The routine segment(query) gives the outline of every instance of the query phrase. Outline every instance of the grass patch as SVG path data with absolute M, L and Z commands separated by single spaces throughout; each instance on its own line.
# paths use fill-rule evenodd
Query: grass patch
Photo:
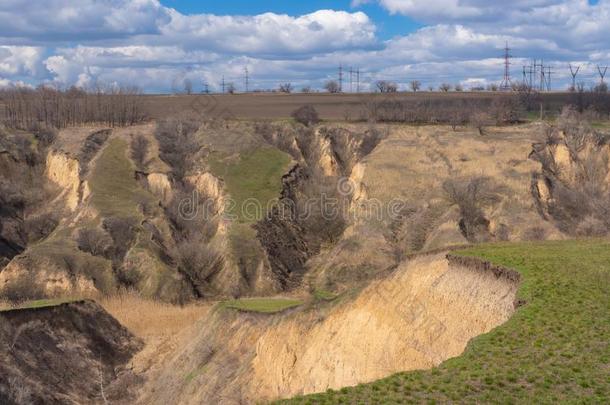
M 103 217 L 140 217 L 139 204 L 143 201 L 152 201 L 154 197 L 139 186 L 134 176 L 135 168 L 132 162 L 127 156 L 128 145 L 126 141 L 118 138 L 113 138 L 108 143 L 95 163 L 89 183 L 92 194 L 92 201 Z
M 576 402 L 583 403 L 610 403 L 610 282 L 610 242 L 601 240 L 582 240 L 527 243 L 481 245 L 456 253 L 463 255 L 481 257 L 494 263 L 516 269 L 523 275 L 517 297 L 526 301 L 526 305 L 518 309 L 509 321 L 489 333 L 472 339 L 462 356 L 447 361 L 431 370 L 400 373 L 372 383 L 325 393 L 301 397 L 279 402 L 291 404 L 324 403 L 481 403 L 497 402 L 508 403 L 529 403 L 533 400 L 538 403 Z
M 293 299 L 277 298 L 247 298 L 228 301 L 222 303 L 223 307 L 246 312 L 269 313 L 276 313 L 281 312 L 290 308 L 296 307 L 301 305 L 302 301 Z
M 254 223 L 261 219 L 266 213 L 270 202 L 279 197 L 282 187 L 281 179 L 288 169 L 291 161 L 290 156 L 274 148 L 263 147 L 241 155 L 237 161 L 230 161 L 220 159 L 218 155 L 212 156 L 209 161 L 211 170 L 213 174 L 224 179 L 227 191 L 235 203 L 227 205 L 227 213 L 234 216 L 241 223 Z M 255 202 L 256 206 L 250 203 Z
M 331 301 L 336 299 L 337 295 L 329 291 L 321 289 L 315 289 L 312 294 L 315 300 L 318 301 Z
M 13 306 L 0 307 L 0 312 L 8 311 L 13 310 L 30 309 L 34 309 L 50 307 L 56 306 L 67 303 L 78 301 L 78 299 L 69 299 L 64 298 L 60 299 L 44 299 L 29 301 Z

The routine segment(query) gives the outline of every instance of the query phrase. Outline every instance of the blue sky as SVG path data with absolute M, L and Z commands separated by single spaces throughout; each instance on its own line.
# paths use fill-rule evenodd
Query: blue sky
M 150 93 L 167 93 L 183 88 L 185 81 L 191 81 L 199 92 L 205 83 L 217 91 L 223 78 L 243 91 L 244 69 L 249 69 L 251 89 L 276 89 L 280 83 L 291 82 L 296 89 L 306 86 L 322 90 L 326 81 L 336 79 L 339 65 L 361 69 L 362 89 L 373 89 L 376 80 L 391 80 L 406 90 L 410 81 L 419 79 L 425 88 L 443 83 L 460 84 L 467 88 L 486 86 L 501 80 L 503 71 L 502 49 L 507 41 L 513 50 L 512 71 L 514 80 L 520 80 L 522 66 L 532 59 L 542 59 L 553 68 L 555 89 L 565 88 L 570 81 L 568 64 L 581 65 L 579 80 L 589 87 L 597 82 L 596 65 L 610 65 L 610 0 L 357 0 L 313 1 L 301 2 L 283 0 L 251 1 L 106 0 L 1 0 L 0 5 L 0 86 L 33 86 L 44 83 L 59 86 L 135 85 Z

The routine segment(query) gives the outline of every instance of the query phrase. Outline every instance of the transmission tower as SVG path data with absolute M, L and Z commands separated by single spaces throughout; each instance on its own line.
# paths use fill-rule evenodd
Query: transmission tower
M 569 63 L 569 67 L 572 78 L 572 85 L 571 90 L 574 91 L 576 90 L 576 78 L 579 72 L 581 66 L 580 65 L 575 68 L 575 70 L 571 63 L 570 65 Z
M 358 94 L 360 91 L 360 72 L 359 68 L 357 68 L 356 73 L 357 89 Z
M 502 82 L 500 86 L 500 90 L 505 91 L 510 91 L 512 87 L 511 85 L 510 70 L 510 60 L 511 56 L 510 53 L 510 49 L 507 41 L 504 51 L 504 77 Z
M 341 64 L 340 63 L 339 70 L 339 93 L 342 93 L 343 91 L 343 86 L 342 88 L 343 82 L 343 68 Z
M 249 91 L 249 71 L 247 65 L 244 69 L 245 75 L 245 92 L 248 93 Z
M 607 72 L 608 68 L 608 66 L 604 66 L 604 67 L 597 65 L 597 69 L 600 76 L 600 83 L 602 86 L 605 82 L 605 76 Z
M 222 92 L 224 95 L 225 91 L 225 78 L 223 74 L 222 79 Z
M 350 93 L 353 93 L 353 76 L 354 72 L 352 67 L 350 67 L 349 71 L 350 89 Z

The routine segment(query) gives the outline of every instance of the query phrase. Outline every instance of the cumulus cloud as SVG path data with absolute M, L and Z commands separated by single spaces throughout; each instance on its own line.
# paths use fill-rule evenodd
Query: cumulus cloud
M 217 89 L 222 77 L 242 87 L 244 66 L 249 66 L 252 88 L 272 88 L 282 81 L 292 81 L 296 86 L 307 85 L 321 87 L 324 81 L 336 77 L 338 65 L 360 67 L 363 81 L 386 79 L 402 83 L 417 79 L 436 85 L 445 81 L 473 86 L 498 80 L 502 73 L 502 49 L 507 41 L 513 49 L 515 70 L 529 58 L 543 58 L 554 65 L 559 79 L 567 78 L 567 63 L 571 61 L 606 63 L 610 57 L 610 0 L 601 0 L 594 6 L 586 0 L 514 0 L 510 2 L 489 0 L 377 0 L 390 13 L 408 16 L 425 24 L 422 29 L 384 41 L 376 37 L 376 25 L 364 12 L 354 9 L 348 11 L 322 10 L 299 16 L 269 13 L 253 16 L 220 16 L 208 14 L 185 15 L 154 0 L 29 0 L 3 0 L 0 5 L 0 80 L 4 83 L 49 81 L 65 85 L 92 86 L 101 83 L 121 83 L 138 85 L 149 91 L 171 91 L 188 77 L 200 90 L 204 81 Z M 584 65 L 583 73 L 593 79 L 594 65 Z M 376 0 L 353 0 L 352 7 L 358 7 Z
M 43 53 L 43 49 L 39 47 L 19 46 L 0 46 L 0 75 L 12 75 L 10 76 L 25 75 L 36 76 L 39 71 Z

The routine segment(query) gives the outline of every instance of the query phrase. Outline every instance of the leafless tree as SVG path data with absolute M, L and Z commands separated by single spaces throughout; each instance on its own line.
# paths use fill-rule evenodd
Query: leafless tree
M 486 177 L 473 177 L 475 178 L 454 179 L 448 180 L 443 184 L 443 188 L 450 202 L 458 206 L 460 211 L 461 218 L 459 226 L 464 236 L 471 242 L 477 242 L 489 239 L 489 221 L 485 217 L 481 207 L 498 201 L 498 195 L 495 191 L 490 179 Z
M 492 124 L 492 119 L 488 112 L 484 111 L 476 111 L 471 114 L 469 119 L 470 125 L 476 129 L 480 135 L 484 135 L 485 126 L 486 127 Z
M 459 83 L 454 86 L 454 90 L 457 92 L 462 92 L 464 90 L 462 85 Z
M 447 83 L 443 83 L 439 86 L 439 90 L 443 92 L 449 92 L 452 88 L 451 84 Z
M 128 126 L 142 121 L 145 117 L 142 110 L 140 92 L 136 87 L 118 87 L 98 88 L 91 91 L 87 91 L 73 87 L 66 90 L 62 90 L 46 86 L 41 86 L 34 90 L 20 88 L 5 90 L 0 95 L 4 102 L 3 117 L 0 118 L 8 127 L 28 130 L 34 128 L 60 128 L 87 123 L 97 123 L 110 126 Z
M 421 82 L 417 80 L 412 80 L 410 83 L 410 87 L 413 92 L 416 92 L 420 90 L 421 86 Z
M 304 86 L 303 88 L 302 86 L 301 93 L 311 93 L 312 91 L 311 87 L 309 86 Z
M 279 90 L 280 92 L 289 94 L 293 91 L 293 87 L 291 83 L 287 82 L 285 83 L 281 83 L 279 86 Z
M 333 81 L 335 80 L 330 80 L 325 83 L 324 88 L 330 93 L 339 93 L 340 91 L 340 87 L 338 83 L 339 82 Z
M 376 86 L 379 92 L 384 93 L 393 93 L 397 92 L 398 88 L 397 84 L 396 83 L 384 80 L 380 80 L 376 82 Z

